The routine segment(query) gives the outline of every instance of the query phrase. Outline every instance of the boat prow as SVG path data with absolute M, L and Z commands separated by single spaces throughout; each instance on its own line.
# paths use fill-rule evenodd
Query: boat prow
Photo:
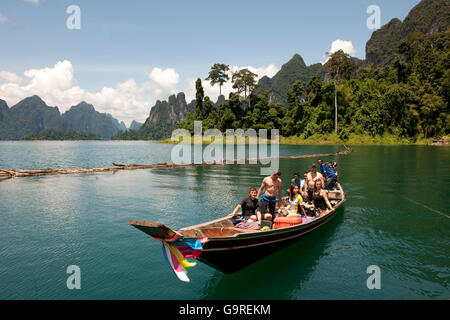
M 149 235 L 160 240 L 169 242 L 173 239 L 179 234 L 175 231 L 171 229 L 163 224 L 154 222 L 143 221 L 131 220 L 127 220 L 132 226 Z

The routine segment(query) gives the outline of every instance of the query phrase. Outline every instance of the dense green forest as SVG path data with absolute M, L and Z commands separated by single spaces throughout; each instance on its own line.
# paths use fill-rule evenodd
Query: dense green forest
M 214 128 L 221 130 L 241 128 L 267 129 L 278 128 L 282 136 L 295 136 L 305 139 L 315 134 L 332 134 L 335 129 L 335 98 L 337 98 L 337 134 L 342 141 L 346 141 L 351 134 L 376 136 L 387 133 L 410 139 L 425 138 L 450 134 L 450 116 L 448 112 L 448 104 L 450 96 L 450 30 L 430 35 L 425 35 L 418 32 L 410 34 L 407 39 L 400 42 L 392 63 L 378 68 L 367 66 L 358 70 L 350 58 L 341 51 L 332 54 L 325 67 L 330 76 L 329 81 L 322 81 L 318 76 L 314 76 L 305 84 L 298 79 L 287 92 L 287 109 L 281 103 L 269 102 L 268 93 L 242 96 L 241 90 L 231 94 L 228 100 L 218 108 L 213 108 L 209 98 L 202 96 L 203 89 L 197 86 L 196 113 L 187 113 L 187 119 L 176 123 L 178 127 L 187 129 L 193 132 L 193 121 L 203 120 L 203 130 Z
M 39 132 L 33 132 L 25 135 L 21 140 L 101 140 L 101 137 L 99 135 L 91 134 L 83 132 L 66 132 L 58 131 L 50 129 L 46 129 Z
M 366 60 L 350 57 L 341 51 L 332 53 L 325 65 L 317 64 L 306 66 L 300 55 L 296 54 L 279 71 L 273 78 L 263 77 L 257 82 L 256 75 L 246 69 L 232 72 L 227 64 L 215 63 L 205 80 L 220 89 L 225 82 L 231 80 L 234 90 L 226 101 L 223 95 L 215 104 L 204 92 L 201 79 L 197 79 L 195 100 L 186 105 L 183 97 L 170 96 L 168 102 L 157 102 L 145 124 L 138 130 L 117 134 L 114 139 L 166 139 L 175 127 L 188 129 L 193 134 L 193 121 L 202 120 L 202 129 L 216 128 L 223 132 L 227 129 L 279 129 L 282 136 L 281 143 L 389 143 L 429 143 L 436 137 L 450 138 L 450 117 L 448 111 L 450 85 L 449 28 L 448 1 L 436 0 L 423 0 L 412 9 L 404 20 L 394 19 L 374 32 L 366 45 Z
M 171 123 L 164 122 L 160 123 L 149 123 L 137 130 L 122 131 L 111 137 L 111 140 L 161 140 L 171 136 L 172 131 L 176 129 L 175 124 Z

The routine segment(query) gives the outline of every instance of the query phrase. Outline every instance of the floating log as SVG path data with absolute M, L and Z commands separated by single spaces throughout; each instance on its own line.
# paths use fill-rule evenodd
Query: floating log
M 109 167 L 105 168 L 72 168 L 50 169 L 24 169 L 8 170 L 0 169 L 0 176 L 20 177 L 29 176 L 54 175 L 59 174 L 70 174 L 87 173 L 96 172 L 115 171 L 120 170 L 120 168 L 114 167 Z
M 153 168 L 167 168 L 182 167 L 195 166 L 216 165 L 233 164 L 242 163 L 243 159 L 238 160 L 226 161 L 222 159 L 222 161 L 217 161 L 197 163 L 177 164 L 167 162 L 155 164 L 122 164 L 113 162 L 114 167 L 96 168 L 53 168 L 45 169 L 13 169 L 9 170 L 5 169 L 0 169 L 0 177 L 16 177 L 39 176 L 47 175 L 68 174 L 74 174 L 87 173 L 102 172 L 124 170 L 150 169 Z M 316 158 L 321 157 L 345 155 L 351 153 L 353 150 L 347 147 L 346 150 L 334 153 L 318 154 L 283 156 L 277 157 L 280 159 Z M 275 157 L 266 157 L 268 158 L 245 159 L 245 163 L 256 162 L 262 160 L 269 160 Z

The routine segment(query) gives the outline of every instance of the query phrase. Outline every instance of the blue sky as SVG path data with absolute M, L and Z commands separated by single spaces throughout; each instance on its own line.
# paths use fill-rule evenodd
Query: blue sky
M 5 75 L 0 82 L 0 86 L 9 82 L 13 74 L 21 78 L 16 83 L 22 91 L 11 85 L 0 91 L 0 98 L 6 100 L 10 106 L 22 95 L 32 91 L 23 89 L 31 82 L 43 81 L 50 85 L 56 76 L 64 92 L 53 98 L 49 92 L 47 98 L 63 111 L 78 98 L 90 98 L 95 107 L 128 122 L 134 117 L 143 122 L 154 100 L 167 98 L 170 93 L 177 91 L 189 91 L 193 80 L 198 77 L 205 78 L 212 64 L 219 62 L 239 67 L 250 66 L 274 72 L 290 59 L 294 53 L 299 53 L 308 65 L 325 60 L 324 53 L 330 50 L 332 42 L 338 39 L 352 42 L 355 57 L 363 59 L 365 55 L 365 44 L 373 31 L 367 28 L 366 21 L 370 15 L 366 13 L 368 5 L 378 5 L 381 10 L 381 26 L 395 17 L 403 20 L 411 9 L 420 0 L 407 0 L 389 1 L 384 0 L 300 1 L 231 0 L 223 1 L 201 0 L 181 1 L 108 1 L 2 0 L 0 6 L 0 71 Z M 124 83 L 122 90 L 134 91 L 138 96 L 133 106 L 119 105 L 109 106 L 116 97 L 112 92 L 110 98 L 105 98 L 104 88 L 115 90 Z M 79 5 L 81 12 L 81 30 L 69 30 L 66 26 L 67 15 L 66 10 L 69 5 Z M 65 62 L 58 67 L 65 73 L 61 82 L 59 72 L 51 72 L 57 62 Z M 35 92 L 49 90 L 42 84 L 36 85 Z M 36 70 L 28 76 L 23 73 L 30 70 Z M 152 78 L 148 76 L 158 67 Z M 67 98 L 72 92 L 73 98 Z

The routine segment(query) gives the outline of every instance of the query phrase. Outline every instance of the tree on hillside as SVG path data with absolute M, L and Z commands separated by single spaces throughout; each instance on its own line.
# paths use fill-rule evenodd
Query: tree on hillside
M 302 98 L 304 91 L 304 86 L 301 80 L 297 80 L 287 92 L 287 105 L 286 116 L 283 120 L 283 130 L 284 134 L 290 135 L 294 135 L 300 133 L 301 127 L 301 121 L 303 118 L 303 106 L 301 106 Z
M 200 119 L 199 120 L 203 119 L 204 113 L 203 106 L 204 94 L 204 90 L 202 86 L 202 83 L 200 78 L 199 77 L 196 81 L 196 101 L 195 105 L 196 111 L 195 110 L 196 119 Z
M 296 105 L 300 105 L 301 99 L 304 93 L 304 86 L 301 80 L 298 80 L 293 83 L 292 88 L 288 89 L 287 94 L 288 99 L 287 97 L 288 108 L 291 108 Z
M 221 86 L 229 80 L 229 76 L 227 73 L 228 69 L 229 71 L 229 66 L 225 64 L 219 64 L 217 63 L 212 66 L 208 76 L 205 80 L 208 80 L 213 87 L 215 84 L 219 84 L 219 90 L 221 96 Z
M 233 89 L 237 89 L 237 93 L 240 94 L 244 93 L 244 99 L 247 100 L 247 93 L 250 93 L 249 94 L 256 88 L 257 84 L 256 80 L 257 76 L 257 74 L 256 74 L 245 68 L 233 73 L 232 77 Z
M 329 54 L 328 53 L 329 59 L 325 65 L 325 69 L 330 75 L 334 82 L 335 90 L 335 132 L 337 135 L 337 113 L 338 115 L 337 106 L 337 84 L 343 79 L 349 79 L 352 73 L 355 69 L 355 65 L 351 61 L 348 54 L 344 53 L 342 49 L 333 53 Z
M 203 106 L 204 117 L 206 118 L 212 112 L 214 107 L 209 97 L 207 95 L 204 99 Z

